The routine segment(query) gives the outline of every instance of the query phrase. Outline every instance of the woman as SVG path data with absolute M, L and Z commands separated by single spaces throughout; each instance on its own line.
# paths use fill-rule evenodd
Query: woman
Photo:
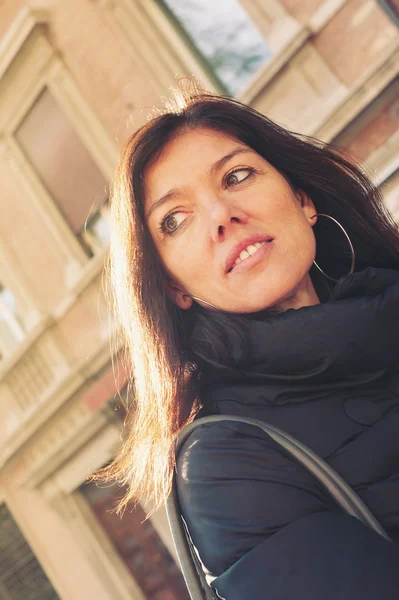
M 136 390 L 130 418 L 130 434 L 118 459 L 103 474 L 129 483 L 131 489 L 122 506 L 131 498 L 151 497 L 159 506 L 168 494 L 173 466 L 173 440 L 183 425 L 198 415 L 227 414 L 262 419 L 293 435 L 325 459 L 357 491 L 394 541 L 390 543 L 351 517 L 339 512 L 330 498 L 303 468 L 287 457 L 271 439 L 249 425 L 237 423 L 205 425 L 196 430 L 186 442 L 177 465 L 180 502 L 193 541 L 219 595 L 227 598 L 374 599 L 399 597 L 399 305 L 399 233 L 378 192 L 363 173 L 335 149 L 310 138 L 288 132 L 250 108 L 234 100 L 193 91 L 176 91 L 174 101 L 133 136 L 122 156 L 116 177 L 112 203 L 113 224 L 110 271 L 116 306 Z

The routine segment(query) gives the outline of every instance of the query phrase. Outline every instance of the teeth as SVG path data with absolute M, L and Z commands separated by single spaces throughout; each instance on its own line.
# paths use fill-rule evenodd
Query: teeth
M 243 250 L 237 258 L 234 264 L 234 266 L 238 265 L 241 262 L 247 258 L 252 255 L 262 246 L 268 242 L 264 241 L 266 242 L 258 242 L 254 244 L 249 245 L 246 249 Z

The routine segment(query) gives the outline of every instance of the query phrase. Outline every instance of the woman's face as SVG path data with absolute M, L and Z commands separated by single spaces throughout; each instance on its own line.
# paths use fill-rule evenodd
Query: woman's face
M 186 295 L 199 297 L 223 310 L 236 313 L 248 313 L 273 308 L 278 311 L 319 303 L 308 273 L 315 256 L 315 240 L 312 229 L 316 219 L 310 218 L 317 212 L 312 202 L 302 191 L 295 192 L 280 173 L 269 163 L 249 147 L 236 139 L 206 128 L 184 131 L 166 146 L 159 159 L 145 170 L 145 213 L 150 233 L 169 277 L 171 295 L 180 308 L 189 308 L 193 301 Z

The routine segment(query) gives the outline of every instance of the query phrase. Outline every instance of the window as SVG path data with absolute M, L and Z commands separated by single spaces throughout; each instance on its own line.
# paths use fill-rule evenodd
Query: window
M 151 519 L 147 519 L 143 508 L 139 505 L 132 510 L 125 511 L 122 519 L 116 515 L 114 510 L 116 502 L 126 490 L 114 485 L 99 486 L 90 482 L 82 485 L 80 491 L 84 497 L 113 546 L 141 589 L 146 600 L 188 600 L 188 593 L 181 572 L 156 530 Z
M 398 27 L 399 25 L 399 0 L 378 0 L 379 3 L 388 15 L 394 22 Z
M 14 136 L 25 155 L 34 168 L 73 231 L 78 237 L 90 256 L 105 244 L 107 224 L 103 213 L 99 212 L 108 195 L 107 184 L 105 179 L 86 148 L 71 125 L 68 119 L 56 102 L 49 90 L 45 88 L 40 95 L 15 132 Z
M 110 241 L 109 212 L 108 202 L 106 201 L 102 207 L 91 216 L 88 218 L 84 228 L 84 240 L 93 251 L 102 249 L 108 246 Z
M 238 0 L 221 0 L 206 3 L 206 9 L 200 0 L 162 0 L 161 4 L 179 29 L 214 74 L 221 82 L 228 92 L 234 94 L 244 86 L 255 72 L 264 64 L 271 54 L 265 39 Z
M 0 360 L 10 353 L 16 348 L 23 338 L 25 334 L 25 329 L 21 318 L 17 310 L 15 297 L 11 291 L 0 283 Z

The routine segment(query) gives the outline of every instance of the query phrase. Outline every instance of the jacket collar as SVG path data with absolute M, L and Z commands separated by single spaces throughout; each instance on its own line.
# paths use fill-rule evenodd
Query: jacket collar
M 257 381 L 262 385 L 282 386 L 319 385 L 336 381 L 338 385 L 367 383 L 398 367 L 399 341 L 399 270 L 370 268 L 339 279 L 329 302 L 298 309 L 289 309 L 283 313 L 259 320 L 248 320 L 246 327 L 247 335 L 245 347 L 238 346 L 233 348 L 236 369 L 210 364 L 205 367 L 201 389 L 201 400 L 205 402 L 208 395 L 212 396 L 220 385 L 239 385 L 251 379 L 253 383 Z

